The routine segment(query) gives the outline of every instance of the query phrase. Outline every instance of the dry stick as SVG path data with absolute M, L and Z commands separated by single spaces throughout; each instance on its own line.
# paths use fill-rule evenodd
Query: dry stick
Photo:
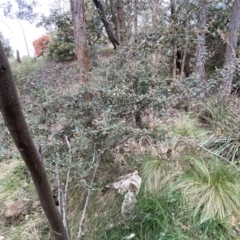
M 185 32 L 186 38 L 185 36 L 186 40 L 185 45 L 183 52 L 183 55 L 181 67 L 180 77 L 182 80 L 183 74 L 184 76 L 184 71 L 186 59 L 186 56 L 188 44 L 188 29 L 187 31 L 188 26 L 186 26 Z
M 91 189 L 94 182 L 95 177 L 98 170 L 101 158 L 99 156 L 98 159 L 96 163 L 96 168 L 95 166 L 94 172 L 92 176 L 90 184 L 88 190 L 88 192 L 85 203 L 82 215 L 79 225 L 79 230 L 77 240 L 81 240 L 81 238 L 83 234 L 83 233 L 82 229 L 86 214 L 87 209 L 89 202 L 91 193 Z M 93 162 L 95 162 L 95 154 L 93 156 Z M 95 151 L 93 152 L 95 153 Z
M 204 147 L 189 139 L 186 139 L 186 140 L 196 144 L 196 146 L 208 152 L 209 153 L 210 153 L 226 161 L 239 171 L 240 171 L 240 168 L 239 168 L 233 163 L 226 158 L 223 157 L 216 153 L 215 153 Z
M 65 136 L 65 139 L 69 149 L 69 153 L 70 159 L 69 168 L 68 168 L 66 180 L 65 187 L 62 193 L 62 209 L 63 223 L 67 232 L 68 237 L 70 240 L 70 233 L 68 225 L 67 212 L 68 203 L 67 200 L 68 192 L 69 180 L 71 171 L 72 157 L 72 151 L 71 146 L 68 140 L 68 138 L 69 137 Z
M 56 176 L 57 180 L 58 194 L 59 207 L 59 211 L 62 217 L 62 208 L 63 210 L 62 203 L 62 191 L 61 186 L 60 175 L 59 170 L 58 159 L 55 164 L 56 168 Z M 58 158 L 59 160 L 59 156 L 57 156 Z

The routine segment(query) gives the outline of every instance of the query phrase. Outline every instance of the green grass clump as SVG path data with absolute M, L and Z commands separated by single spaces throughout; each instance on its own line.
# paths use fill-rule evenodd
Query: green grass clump
M 239 213 L 240 201 L 239 203 L 240 196 L 240 192 L 239 177 L 238 173 L 234 167 L 228 165 L 224 162 L 215 158 L 216 159 L 207 159 L 208 162 L 205 162 L 201 159 L 193 159 L 190 161 L 188 169 L 180 176 L 175 188 L 181 191 L 184 198 L 191 208 L 193 212 L 194 217 L 200 214 L 200 222 L 204 222 L 211 218 L 215 218 L 224 219 L 230 216 L 235 213 Z
M 211 218 L 203 222 L 200 222 L 198 217 L 193 218 L 191 212 L 184 203 L 179 192 L 166 189 L 164 190 L 161 196 L 152 194 L 150 195 L 142 192 L 138 197 L 136 212 L 132 219 L 121 224 L 117 224 L 109 230 L 105 230 L 102 238 L 97 237 L 94 239 L 118 240 L 127 239 L 127 237 L 134 236 L 133 239 L 142 240 L 185 240 L 183 239 L 189 240 L 194 239 L 199 240 L 208 239 L 223 240 L 238 239 L 234 233 L 222 219 Z
M 135 217 L 134 215 L 132 219 L 133 220 L 124 222 L 124 224 L 114 226 L 113 228 L 107 231 L 104 239 L 123 239 L 132 234 L 136 235 L 134 239 L 145 240 L 170 239 L 190 239 L 190 234 L 184 229 L 188 227 L 179 221 L 179 217 L 180 215 L 184 216 L 183 210 L 180 206 L 180 194 L 176 193 L 163 194 L 163 196 L 159 197 L 156 195 L 145 195 L 143 192 L 138 198 L 138 200 Z
M 178 124 L 174 127 L 173 131 L 177 136 L 186 137 L 197 137 L 203 134 L 204 132 L 197 123 L 196 120 L 192 119 L 188 118 L 190 117 L 184 117 L 186 118 L 182 118 L 176 123 Z
M 144 160 L 142 164 L 141 177 L 142 175 L 143 183 L 143 188 L 145 192 L 148 192 L 156 194 L 161 193 L 161 190 L 165 187 L 172 181 L 173 181 L 174 177 L 177 173 L 172 171 L 171 170 L 164 159 L 156 159 L 158 158 L 151 156 L 147 156 Z
M 232 108 L 230 103 L 227 103 L 223 98 L 217 97 L 216 97 L 209 99 L 204 103 L 200 103 L 200 109 L 198 108 L 197 107 L 198 111 L 197 115 L 200 122 L 203 123 L 214 130 L 219 134 L 223 134 L 227 133 L 227 134 L 236 132 L 236 130 L 239 130 L 240 126 L 239 117 L 238 113 Z
M 229 136 L 231 135 L 226 136 L 222 135 L 224 136 L 217 136 L 211 137 L 204 142 L 203 141 L 202 146 L 208 149 L 214 153 L 216 155 L 220 156 L 233 163 L 239 163 L 240 155 L 240 144 L 239 137 Z
M 204 103 L 200 104 L 201 108 L 198 115 L 198 119 L 207 126 L 212 129 L 213 135 L 202 144 L 202 146 L 210 150 L 215 154 L 225 158 L 229 161 L 235 162 L 239 160 L 240 148 L 239 149 L 240 144 L 239 140 L 240 122 L 239 114 L 236 110 L 236 99 L 232 99 L 227 102 L 223 98 L 215 97 L 210 99 Z

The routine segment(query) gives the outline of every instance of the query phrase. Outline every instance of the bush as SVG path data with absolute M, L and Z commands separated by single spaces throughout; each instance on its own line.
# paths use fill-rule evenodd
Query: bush
M 34 41 L 33 40 L 34 52 L 35 50 L 35 55 L 38 57 L 42 55 L 43 55 L 45 49 L 46 49 L 49 42 L 49 36 L 45 35 L 46 36 L 43 36 L 39 38 Z
M 8 39 L 4 38 L 3 34 L 0 32 L 0 39 L 3 45 L 4 50 L 8 58 L 13 56 L 13 51 L 10 45 L 10 41 Z
M 42 16 L 42 17 L 41 21 L 37 24 L 37 26 L 41 26 L 45 28 L 49 31 L 50 35 L 50 41 L 47 47 L 47 53 L 50 59 L 52 59 L 56 61 L 60 61 L 71 60 L 75 58 L 75 51 L 74 34 L 73 25 L 70 12 L 60 13 L 59 14 L 57 10 L 53 10 L 48 17 Z

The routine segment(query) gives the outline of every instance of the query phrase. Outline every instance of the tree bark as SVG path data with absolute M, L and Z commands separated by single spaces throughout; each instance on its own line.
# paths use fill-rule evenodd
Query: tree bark
M 115 4 L 113 1 L 114 0 L 110 0 L 110 5 L 112 16 L 112 20 L 114 25 L 114 29 L 115 35 L 117 37 L 118 43 L 120 39 L 119 27 L 119 23 L 118 21 L 117 14 Z
M 153 0 L 152 3 L 152 21 L 153 27 L 156 27 L 157 26 L 158 14 L 159 0 Z
M 186 33 L 185 36 L 186 34 L 185 40 L 186 38 L 185 42 L 186 40 L 185 45 L 183 50 L 183 54 L 181 62 L 181 66 L 180 79 L 182 79 L 185 75 L 186 77 L 185 72 L 185 67 L 186 59 L 188 44 L 188 31 L 186 26 L 185 33 Z
M 189 19 L 186 19 L 185 24 L 185 43 L 183 48 L 183 52 L 181 62 L 180 76 L 180 80 L 182 80 L 182 78 L 187 76 L 185 69 L 186 63 L 186 58 L 188 49 L 189 39 Z M 184 2 L 187 4 L 186 9 L 188 13 L 189 10 L 189 1 Z
M 124 42 L 127 39 L 126 34 L 127 33 L 126 26 L 126 22 L 124 9 L 124 5 L 123 0 L 117 0 L 117 14 L 119 25 L 119 29 L 118 29 L 120 33 L 120 42 Z
M 234 2 L 233 9 L 232 18 L 231 16 L 229 31 L 227 39 L 227 44 L 226 48 L 225 57 L 224 67 L 226 70 L 225 81 L 220 90 L 223 97 L 229 97 L 231 93 L 232 87 L 232 82 L 235 69 L 236 49 L 237 45 L 237 41 L 239 34 L 237 34 L 238 29 L 239 31 L 240 23 L 240 0 L 235 0 Z
M 86 24 L 85 15 L 84 4 L 84 0 L 70 0 L 70 4 L 73 22 L 75 41 L 76 55 L 81 70 L 82 80 L 85 82 L 89 81 L 88 80 L 88 75 L 90 68 L 90 63 L 87 48 Z
M 197 37 L 196 57 L 196 72 L 198 75 L 199 81 L 202 83 L 206 82 L 205 81 L 205 59 L 206 51 L 205 42 L 205 38 L 204 27 L 206 26 L 207 14 L 206 16 L 207 9 L 207 5 L 206 0 L 200 0 L 199 2 L 198 17 L 197 22 L 198 32 L 199 30 Z
M 136 36 L 138 33 L 138 0 L 134 0 L 134 35 Z
M 4 51 L 1 41 L 0 42 L 0 109 L 5 123 L 14 141 L 16 146 L 22 157 L 27 167 L 30 172 L 43 209 L 46 216 L 53 231 L 56 240 L 64 240 L 68 239 L 65 229 L 62 222 L 60 214 L 55 204 L 52 192 L 50 186 L 45 168 L 43 162 L 30 134 L 29 130 L 22 111 L 19 99 L 17 93 L 9 63 Z
M 170 2 L 171 12 L 171 17 L 172 23 L 171 21 L 173 32 L 172 46 L 173 58 L 173 63 L 172 74 L 173 78 L 175 78 L 177 73 L 177 43 L 176 28 L 175 30 L 176 26 L 176 17 L 174 16 L 175 12 L 176 8 L 175 10 L 176 5 L 175 0 L 171 0 Z
M 111 26 L 109 22 L 107 21 L 106 16 L 102 3 L 98 0 L 93 0 L 94 3 L 97 9 L 103 23 L 109 38 L 109 39 L 112 43 L 114 47 L 115 50 L 116 48 L 117 47 L 115 46 L 120 45 L 117 38 L 116 37 L 113 33 L 112 27 Z

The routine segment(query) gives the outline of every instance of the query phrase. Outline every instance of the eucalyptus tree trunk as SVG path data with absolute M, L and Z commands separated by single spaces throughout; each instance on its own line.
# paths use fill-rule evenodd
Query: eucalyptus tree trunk
M 134 24 L 134 21 L 132 17 L 133 9 L 133 1 L 131 0 L 125 0 L 124 3 L 125 9 L 124 13 L 125 11 L 125 20 L 126 30 L 126 34 L 125 34 L 128 40 L 129 39 L 130 39 L 133 34 L 132 33 L 133 28 Z
M 182 80 L 184 76 L 185 78 L 187 75 L 186 71 L 186 67 L 185 66 L 189 64 L 186 64 L 186 60 L 187 56 L 189 41 L 189 20 L 187 17 L 184 24 L 185 39 L 183 40 L 185 41 L 182 52 L 182 57 L 180 67 L 180 80 Z M 189 0 L 186 0 L 185 2 L 186 6 L 185 8 L 188 13 L 189 11 Z
M 45 214 L 47 218 L 56 240 L 67 240 L 68 236 L 62 222 L 60 214 L 56 206 L 50 186 L 45 168 L 39 152 L 38 151 L 29 132 L 27 124 L 24 117 L 19 99 L 17 93 L 9 63 L 3 48 L 1 41 L 0 42 L 0 109 L 5 123 L 13 139 L 15 144 L 23 159 L 27 167 L 30 172 L 43 209 Z
M 138 0 L 134 0 L 134 35 L 136 36 L 138 33 Z
M 189 39 L 188 32 L 188 26 L 186 26 L 185 31 L 185 44 L 183 50 L 183 54 L 181 62 L 181 66 L 180 77 L 181 80 L 185 75 L 186 77 L 185 73 L 185 70 L 186 58 L 188 46 Z
M 124 10 L 124 4 L 123 0 L 117 0 L 117 14 L 119 25 L 119 29 L 118 29 L 120 33 L 120 42 L 124 42 L 127 38 L 126 33 L 127 33 L 126 24 L 126 18 Z
M 158 16 L 159 0 L 154 0 L 150 1 L 152 2 L 151 6 L 152 14 L 152 21 L 153 27 L 156 27 L 157 25 Z
M 88 82 L 88 75 L 90 68 L 90 63 L 87 48 L 87 42 L 86 27 L 86 23 L 84 5 L 84 0 L 70 0 L 71 11 L 72 15 L 74 31 L 75 41 L 76 54 L 79 65 L 81 70 L 82 80 L 86 82 L 87 80 Z
M 207 17 L 206 13 L 207 11 L 207 4 L 206 0 L 199 0 L 198 17 L 197 21 L 198 33 L 197 38 L 196 57 L 196 72 L 198 76 L 200 82 L 203 83 L 205 82 L 205 57 L 206 53 L 205 40 L 205 34 L 204 29 L 206 25 Z
M 112 16 L 112 20 L 114 25 L 114 29 L 115 35 L 119 43 L 120 39 L 119 24 L 117 16 L 116 5 L 116 0 L 110 0 L 110 5 Z
M 175 13 L 176 9 L 176 4 L 175 0 L 170 0 L 171 16 L 171 23 L 173 30 L 172 46 L 173 58 L 173 63 L 172 74 L 173 78 L 175 78 L 177 73 L 177 42 L 176 29 L 176 18 Z
M 233 77 L 236 65 L 235 63 L 236 57 L 236 53 L 237 41 L 239 34 L 237 34 L 238 29 L 239 31 L 240 23 L 240 0 L 235 0 L 234 2 L 233 9 L 232 18 L 231 16 L 229 31 L 226 42 L 227 42 L 226 50 L 225 55 L 225 59 L 224 66 L 226 70 L 225 81 L 221 88 L 221 93 L 223 97 L 227 97 L 231 94 Z
M 109 39 L 113 45 L 114 47 L 115 50 L 116 48 L 117 47 L 115 46 L 120 45 L 117 38 L 114 34 L 112 28 L 110 24 L 106 18 L 106 16 L 102 3 L 98 0 L 93 0 L 94 3 L 97 9 L 103 23 L 106 30 L 107 34 L 109 38 Z

